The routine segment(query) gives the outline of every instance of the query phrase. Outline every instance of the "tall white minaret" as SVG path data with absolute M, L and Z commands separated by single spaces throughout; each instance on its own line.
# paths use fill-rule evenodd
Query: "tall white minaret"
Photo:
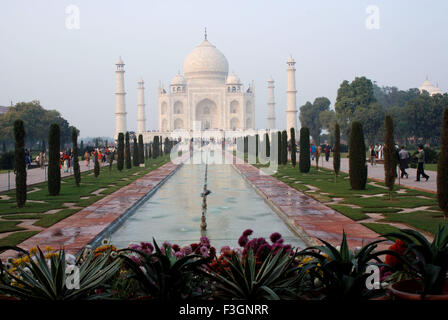
M 116 125 L 115 138 L 117 139 L 120 132 L 124 133 L 127 131 L 127 127 L 125 97 L 126 92 L 124 86 L 124 63 L 120 56 L 116 66 L 116 113 L 115 111 L 116 119 Z
M 268 82 L 268 115 L 267 119 L 268 123 L 268 129 L 272 129 L 271 130 L 275 129 L 275 107 L 274 88 L 275 88 L 274 84 L 274 80 L 270 77 L 267 82 Z
M 146 131 L 146 122 L 145 113 L 144 92 L 144 82 L 141 78 L 138 82 L 138 98 L 137 105 L 138 113 L 137 117 L 138 129 L 138 133 L 142 133 Z
M 286 128 L 288 136 L 288 139 L 290 139 L 290 128 L 295 128 L 296 139 L 298 135 L 297 128 L 297 119 L 296 96 L 297 91 L 295 84 L 295 63 L 294 58 L 290 57 L 287 62 L 288 85 L 286 93 L 287 94 L 286 115 Z

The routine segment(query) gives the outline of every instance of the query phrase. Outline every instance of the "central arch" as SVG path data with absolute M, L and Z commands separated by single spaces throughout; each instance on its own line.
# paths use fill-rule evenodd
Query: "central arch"
M 195 113 L 196 111 L 196 121 L 201 121 L 201 130 L 213 129 L 218 128 L 220 124 L 219 121 L 218 110 L 217 106 L 215 102 L 209 99 L 202 99 L 196 106 Z

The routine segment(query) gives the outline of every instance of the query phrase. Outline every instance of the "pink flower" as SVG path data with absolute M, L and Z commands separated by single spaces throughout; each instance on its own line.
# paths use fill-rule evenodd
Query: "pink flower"
M 200 239 L 200 244 L 203 246 L 209 247 L 210 245 L 210 243 L 208 237 L 204 236 L 203 235 Z
M 220 251 L 221 254 L 226 253 L 224 252 L 229 251 L 232 249 L 228 246 L 223 246 Z
M 182 252 L 178 251 L 176 252 L 174 253 L 176 254 L 174 254 L 176 258 L 180 259 L 181 258 L 184 256 Z
M 253 231 L 254 230 L 248 229 L 246 229 L 243 233 L 242 235 L 246 237 L 249 237 L 247 236 L 252 235 Z
M 278 242 L 276 241 L 282 238 L 282 237 L 280 233 L 276 232 L 274 233 L 272 233 L 270 237 L 271 242 L 273 243 Z
M 187 245 L 189 246 L 185 246 L 180 249 L 180 253 L 181 251 L 185 256 L 190 254 L 192 253 L 192 249 L 191 246 Z
M 200 252 L 204 257 L 208 257 L 209 255 L 208 253 L 209 249 L 205 246 L 201 246 L 200 251 Z

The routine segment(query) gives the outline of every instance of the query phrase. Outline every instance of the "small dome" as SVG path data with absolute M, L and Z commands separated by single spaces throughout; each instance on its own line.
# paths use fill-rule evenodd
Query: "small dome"
M 420 92 L 426 91 L 431 95 L 439 94 L 443 94 L 443 91 L 437 87 L 432 84 L 429 80 L 425 80 L 419 88 Z
M 171 85 L 185 85 L 185 81 L 184 77 L 180 74 L 177 74 L 173 79 L 171 83 Z
M 228 73 L 228 62 L 226 58 L 216 47 L 206 40 L 204 40 L 201 44 L 194 49 L 186 58 L 184 62 L 184 74 L 187 79 L 200 78 L 204 79 L 209 78 L 216 78 L 224 80 Z
M 227 77 L 226 82 L 227 85 L 238 85 L 240 84 L 240 80 L 233 72 L 231 75 Z

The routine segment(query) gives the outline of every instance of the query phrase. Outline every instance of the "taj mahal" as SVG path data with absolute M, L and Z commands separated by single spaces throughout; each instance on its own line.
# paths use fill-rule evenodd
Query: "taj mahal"
M 185 59 L 183 65 L 183 74 L 179 73 L 173 78 L 169 87 L 165 88 L 159 80 L 158 91 L 158 131 L 146 131 L 146 125 L 144 89 L 144 82 L 141 78 L 138 82 L 137 117 L 137 134 L 142 134 L 145 142 L 151 142 L 154 135 L 166 135 L 178 130 L 189 132 L 196 130 L 223 130 L 242 131 L 256 128 L 255 121 L 255 88 L 253 80 L 246 88 L 242 83 L 237 75 L 233 73 L 229 75 L 229 64 L 224 54 L 215 47 L 207 38 L 206 32 L 203 41 L 191 51 Z M 124 63 L 121 56 L 116 64 L 116 121 L 115 140 L 119 132 L 127 132 L 124 78 Z M 297 133 L 297 117 L 295 75 L 295 61 L 291 56 L 287 62 L 288 84 L 286 114 L 286 125 L 288 129 L 294 127 Z M 275 115 L 274 80 L 270 77 L 267 81 L 268 96 L 267 111 L 268 130 L 274 130 L 276 126 Z

